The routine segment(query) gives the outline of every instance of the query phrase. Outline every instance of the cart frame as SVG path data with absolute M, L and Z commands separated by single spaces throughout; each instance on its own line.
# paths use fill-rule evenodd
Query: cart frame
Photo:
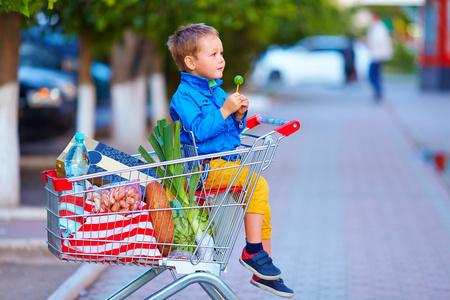
M 247 119 L 247 127 L 241 134 L 242 146 L 237 150 L 205 155 L 197 155 L 195 143 L 190 155 L 180 159 L 109 171 L 71 178 L 56 178 L 56 171 L 52 170 L 43 172 L 47 201 L 47 221 L 48 245 L 49 251 L 62 260 L 85 263 L 136 264 L 136 262 L 125 260 L 137 258 L 133 255 L 119 255 L 117 260 L 99 261 L 96 256 L 87 256 L 68 255 L 61 250 L 61 245 L 65 242 L 72 240 L 86 242 L 83 238 L 68 237 L 63 238 L 60 231 L 60 221 L 71 217 L 62 217 L 59 213 L 59 205 L 63 196 L 68 195 L 79 195 L 79 191 L 74 191 L 74 184 L 115 175 L 131 174 L 157 168 L 167 168 L 178 165 L 191 166 L 189 170 L 185 170 L 183 180 L 188 182 L 197 175 L 201 178 L 205 171 L 200 168 L 202 162 L 227 155 L 240 155 L 240 164 L 236 166 L 230 166 L 225 168 L 237 168 L 233 178 L 224 190 L 206 190 L 204 182 L 200 179 L 201 183 L 200 188 L 196 193 L 198 200 L 204 199 L 202 215 L 208 208 L 209 221 L 201 236 L 195 233 L 196 245 L 175 244 L 169 243 L 153 243 L 159 246 L 166 246 L 184 248 L 188 246 L 194 250 L 190 259 L 175 259 L 166 257 L 154 258 L 137 264 L 149 266 L 148 270 L 111 295 L 108 299 L 124 299 L 168 269 L 172 274 L 174 281 L 149 297 L 148 299 L 165 299 L 177 293 L 186 287 L 194 283 L 198 283 L 211 299 L 238 299 L 234 292 L 219 278 L 221 271 L 225 271 L 243 221 L 249 202 L 244 199 L 251 199 L 255 185 L 262 171 L 267 169 L 271 164 L 280 141 L 300 128 L 300 123 L 296 121 L 285 121 L 256 115 Z M 246 131 L 264 123 L 280 126 L 269 132 L 260 136 L 248 133 Z M 237 181 L 244 166 L 251 170 L 241 190 L 235 191 Z M 166 173 L 164 178 L 140 177 L 139 184 L 150 183 L 156 181 L 172 180 L 175 176 L 170 176 Z M 178 210 L 188 216 L 191 211 L 195 211 L 199 207 L 183 206 Z M 206 250 L 215 255 L 213 260 L 204 261 L 201 252 Z M 203 242 L 207 235 L 212 235 L 214 239 L 214 245 L 205 245 Z M 176 213 L 177 209 L 171 208 L 155 209 L 154 212 L 171 210 Z M 174 270 L 185 275 L 180 278 L 176 277 Z M 86 190 L 83 199 L 93 190 Z M 274 142 L 273 137 L 278 132 L 278 137 Z M 102 185 L 96 190 L 103 191 Z M 199 167 L 195 171 L 191 165 Z M 76 217 L 85 217 L 86 215 L 76 215 Z M 108 215 L 116 216 L 117 212 Z M 126 186 L 121 183 L 117 186 Z M 243 143 L 250 140 L 249 144 Z M 149 152 L 150 156 L 155 153 Z M 126 185 L 131 183 L 127 180 Z

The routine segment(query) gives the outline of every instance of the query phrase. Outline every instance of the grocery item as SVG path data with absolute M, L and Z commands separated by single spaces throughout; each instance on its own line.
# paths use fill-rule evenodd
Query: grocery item
M 193 255 L 193 253 L 188 251 L 180 250 L 175 250 L 171 252 L 170 252 L 167 257 L 171 259 L 188 260 L 189 260 L 192 258 L 193 260 L 197 260 L 197 259 L 196 255 Z
M 75 183 L 74 187 L 75 189 L 67 191 L 62 192 L 61 199 L 58 206 L 60 216 L 59 221 L 61 233 L 64 238 L 74 235 L 80 228 L 84 222 L 85 212 L 84 208 L 85 204 L 85 195 L 81 189 L 80 185 L 86 186 L 87 188 L 91 188 L 91 184 L 87 181 L 85 181 L 79 185 Z
M 84 134 L 76 132 L 75 137 L 75 142 L 70 149 L 67 154 L 64 161 L 64 167 L 66 175 L 66 178 L 76 177 L 86 175 L 88 171 L 90 164 L 90 159 L 86 147 L 84 143 Z
M 112 213 L 90 213 L 94 210 L 93 201 L 86 200 L 85 205 L 85 216 L 84 221 L 80 229 L 72 236 L 61 240 L 62 244 L 60 256 L 64 260 L 78 262 L 85 260 L 84 262 L 117 263 L 150 264 L 148 263 L 162 257 L 160 252 L 156 247 L 156 241 L 148 212 L 148 206 L 143 202 L 141 203 L 142 209 L 128 215 Z
M 137 166 L 144 165 L 142 161 L 135 157 L 89 137 L 85 135 L 84 139 L 84 143 L 87 149 L 90 160 L 90 166 L 87 174 L 94 174 L 107 171 L 112 171 Z M 117 183 L 134 180 L 145 177 L 150 179 L 158 177 L 151 169 L 139 170 L 132 170 L 128 172 L 120 172 L 112 174 L 110 172 L 99 177 L 97 176 L 91 180 L 94 185 L 101 186 L 110 183 Z M 56 160 L 56 170 L 58 178 L 66 178 L 64 166 L 64 161 L 67 156 L 67 154 L 75 142 L 75 137 L 73 137 L 62 152 L 58 156 Z M 146 183 L 141 182 L 141 194 L 144 194 Z
M 209 221 L 209 214 L 207 210 L 198 205 L 193 199 L 199 180 L 199 174 L 194 172 L 189 178 L 183 177 L 183 167 L 181 163 L 154 168 L 155 173 L 161 178 L 166 178 L 161 181 L 168 190 L 176 198 L 170 202 L 171 207 L 174 208 L 172 214 L 175 231 L 174 240 L 174 244 L 187 245 L 195 245 L 197 240 L 201 240 L 206 229 L 211 232 L 210 228 L 207 229 Z M 180 121 L 174 121 L 174 130 L 172 136 L 172 124 L 167 124 L 167 120 L 163 119 L 158 121 L 158 126 L 154 127 L 154 134 L 150 134 L 148 139 L 161 162 L 177 159 L 181 159 L 180 128 Z M 141 145 L 139 151 L 143 158 L 149 163 L 155 163 L 155 161 Z M 180 246 L 181 250 L 191 251 L 193 247 L 186 247 Z M 186 211 L 182 207 L 194 207 Z
M 146 190 L 146 202 L 150 210 L 150 218 L 154 227 L 154 235 L 158 243 L 169 244 L 173 242 L 174 236 L 174 228 L 171 210 L 166 208 L 170 208 L 170 204 L 168 200 L 166 192 L 163 187 L 163 185 L 156 181 L 148 183 Z M 158 248 L 163 255 L 163 256 L 167 256 L 170 251 L 170 246 L 158 245 Z
M 64 238 L 71 236 L 77 232 L 81 228 L 83 221 L 84 208 L 83 207 L 83 198 L 79 197 L 72 197 L 67 196 L 62 198 L 62 200 L 59 205 L 59 210 L 61 218 L 59 220 L 60 225 L 61 233 Z M 81 199 L 75 199 L 79 198 Z
M 93 199 L 95 204 L 94 209 L 97 210 L 95 199 L 99 197 L 101 198 L 100 205 L 101 211 L 106 212 L 116 212 L 127 215 L 134 211 L 140 210 L 141 208 L 140 201 L 141 203 L 141 195 L 139 185 L 137 181 L 135 182 L 131 182 L 128 184 L 121 183 L 118 187 L 118 183 L 113 184 L 103 185 L 102 188 L 88 196 Z M 105 190 L 104 188 L 106 187 L 111 187 Z

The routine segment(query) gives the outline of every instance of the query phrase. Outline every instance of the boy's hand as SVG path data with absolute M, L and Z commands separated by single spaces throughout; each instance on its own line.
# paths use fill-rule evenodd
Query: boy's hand
M 248 98 L 244 95 L 241 95 L 241 107 L 235 113 L 235 117 L 237 120 L 241 120 L 244 118 L 245 114 L 249 107 L 249 102 Z
M 238 93 L 234 93 L 227 98 L 224 103 L 220 110 L 224 119 L 228 118 L 229 115 L 236 112 L 241 108 L 242 102 L 242 97 L 243 96 Z M 248 98 L 247 101 L 248 103 Z

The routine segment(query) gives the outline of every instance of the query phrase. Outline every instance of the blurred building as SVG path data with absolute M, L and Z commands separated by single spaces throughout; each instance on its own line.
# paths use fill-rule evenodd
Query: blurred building
M 378 5 L 399 6 L 421 6 L 425 4 L 426 0 L 337 0 L 337 1 L 340 5 L 347 6 L 354 6 L 358 5 L 362 6 L 367 5 Z
M 446 0 L 427 0 L 422 14 L 425 21 L 425 31 L 423 49 L 420 58 L 420 64 L 421 68 L 420 81 L 421 88 L 425 89 L 450 90 L 450 1 Z
M 358 6 L 362 8 L 355 14 L 355 27 L 363 28 L 369 25 L 370 16 L 370 10 L 364 10 L 364 7 L 377 6 L 402 6 L 407 14 L 412 15 L 414 20 L 412 24 L 407 24 L 405 28 L 409 35 L 414 38 L 413 44 L 418 45 L 416 48 L 419 54 L 420 86 L 424 89 L 450 90 L 450 0 L 337 0 L 338 4 L 344 7 L 353 6 Z

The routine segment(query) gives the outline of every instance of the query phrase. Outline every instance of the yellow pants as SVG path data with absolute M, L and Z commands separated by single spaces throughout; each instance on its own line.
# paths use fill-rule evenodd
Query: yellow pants
M 254 191 L 247 209 L 247 213 L 263 214 L 262 237 L 263 240 L 271 238 L 271 225 L 270 227 L 271 214 L 270 207 L 268 203 L 269 193 L 269 188 L 266 180 L 261 175 L 257 181 Z M 206 189 L 215 189 L 226 188 L 231 180 L 233 179 L 239 169 L 240 160 L 234 161 L 228 161 L 218 158 L 210 161 L 210 170 L 208 176 L 204 185 Z M 253 176 L 249 172 L 248 168 L 245 165 L 242 170 L 235 186 L 243 187 L 247 176 Z M 253 187 L 256 176 L 252 180 L 250 184 L 247 183 L 246 189 L 249 190 Z M 222 168 L 235 166 L 237 167 L 224 169 Z M 247 195 L 245 200 L 246 204 L 248 200 L 248 195 Z M 218 168 L 220 170 L 213 171 Z

